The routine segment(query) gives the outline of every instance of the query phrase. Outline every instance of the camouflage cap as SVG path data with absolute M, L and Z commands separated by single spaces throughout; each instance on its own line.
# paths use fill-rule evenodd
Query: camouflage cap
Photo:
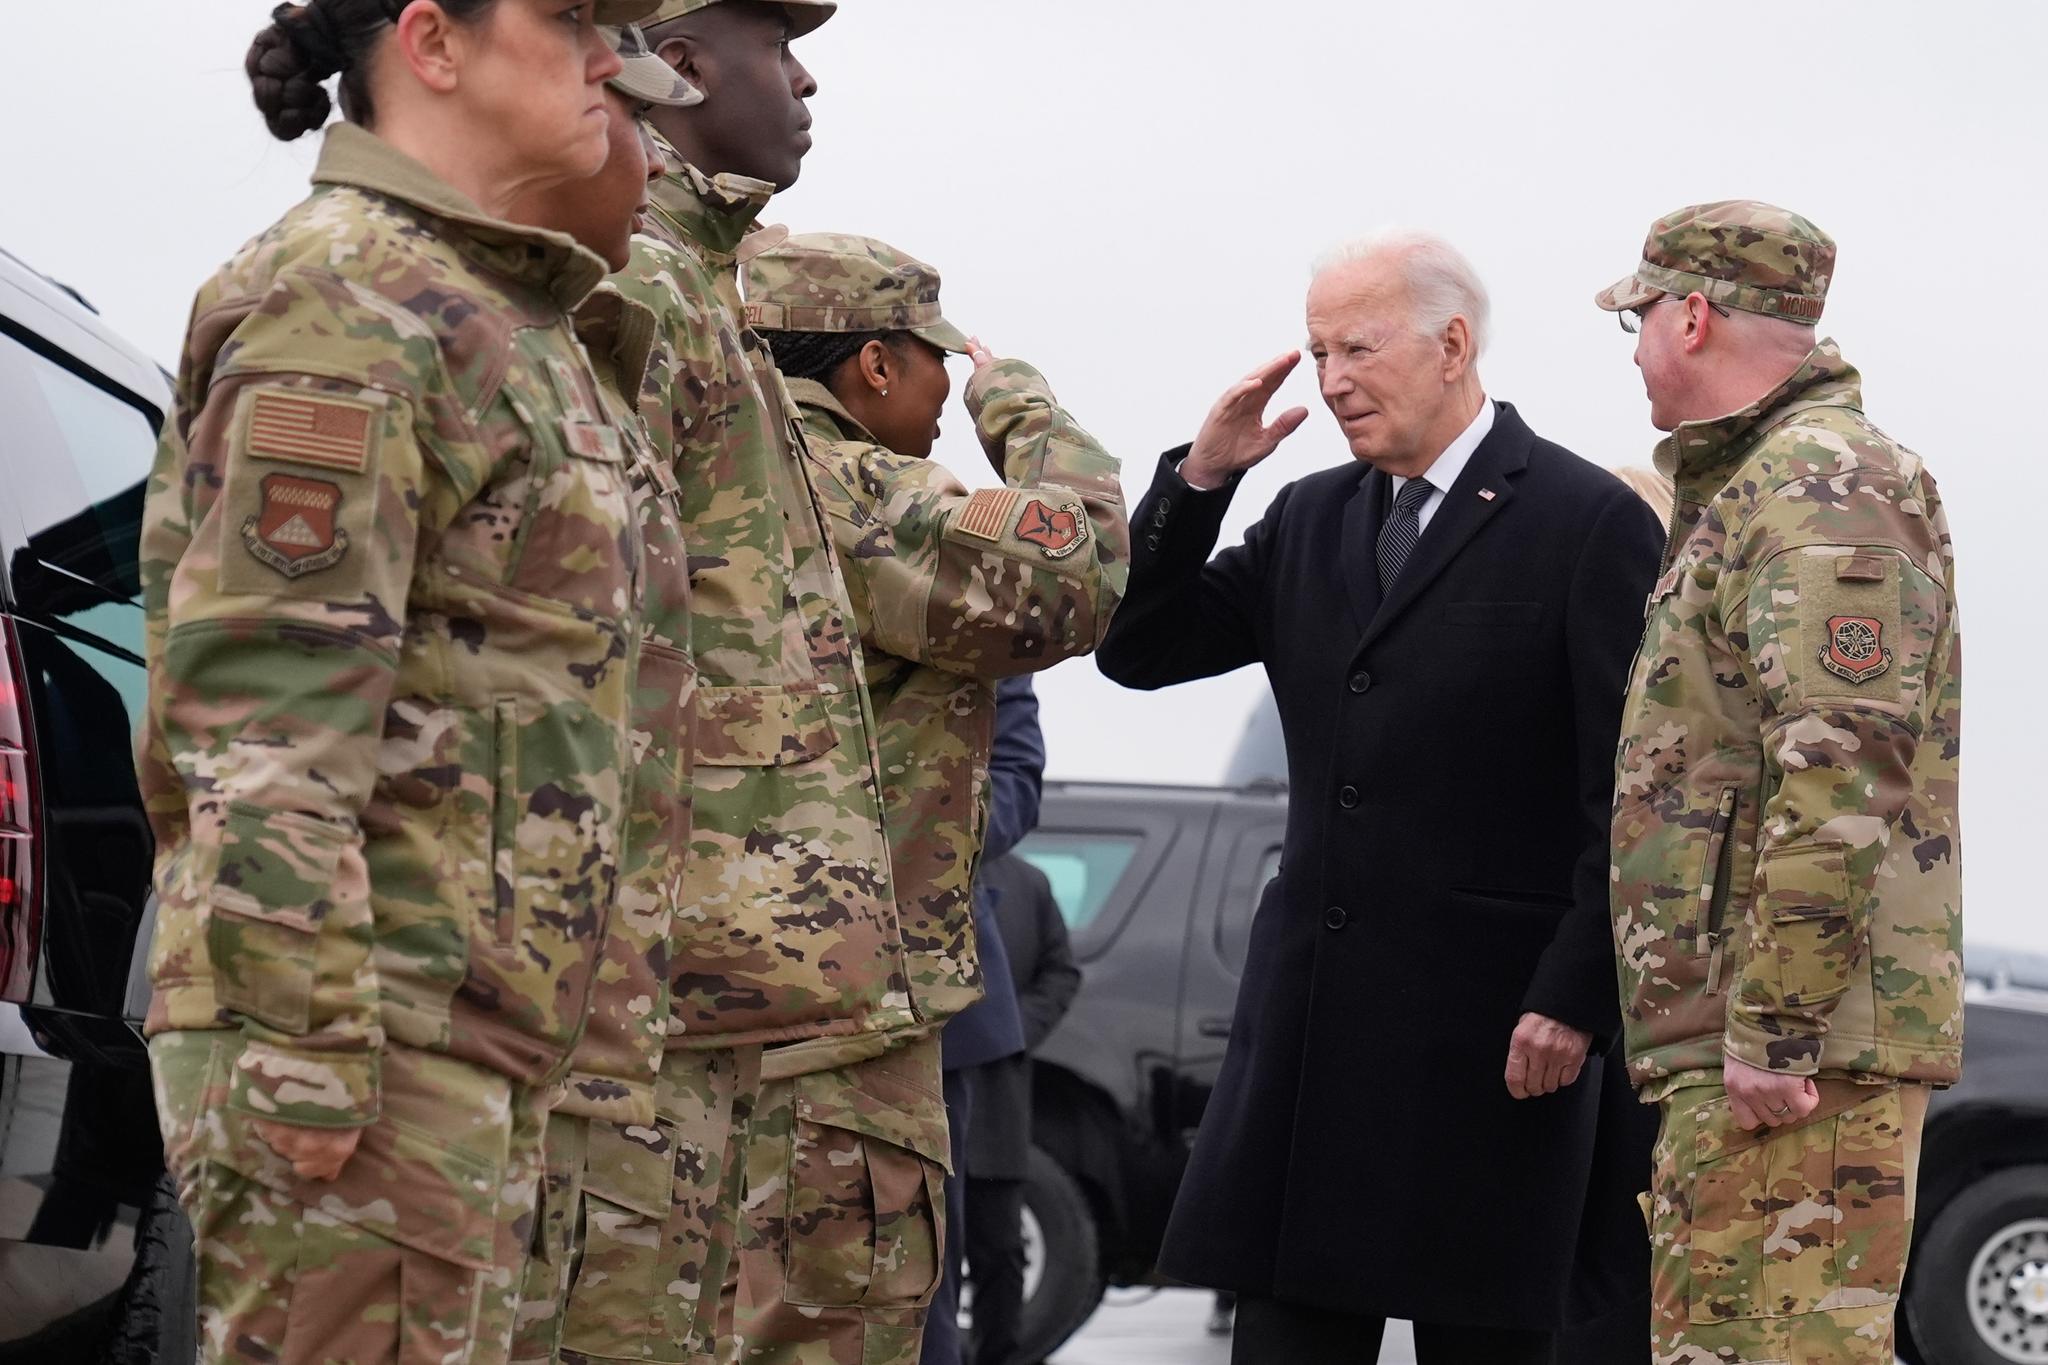
M 660 106 L 687 107 L 703 102 L 703 93 L 681 77 L 675 69 L 652 52 L 641 29 L 633 24 L 609 32 L 613 46 L 623 60 L 624 68 L 607 83 L 633 99 Z
M 934 268 L 874 239 L 841 234 L 795 234 L 754 254 L 745 264 L 746 314 L 751 325 L 767 330 L 824 333 L 908 331 L 942 350 L 966 354 L 968 338 L 943 318 L 939 304 L 940 275 Z
M 1595 296 L 1596 306 L 1615 313 L 1639 307 L 1663 295 L 1697 293 L 1728 307 L 1810 324 L 1820 319 L 1836 258 L 1835 242 L 1811 222 L 1784 209 L 1756 201 L 1732 200 L 1689 206 L 1659 219 L 1652 225 L 1637 270 Z
M 792 37 L 800 37 L 813 31 L 827 21 L 837 9 L 837 0 L 769 0 L 780 5 L 789 16 Z M 644 22 L 649 26 L 676 18 L 720 2 L 720 0 L 660 0 L 659 7 Z
M 662 0 L 596 0 L 594 7 L 594 19 L 599 25 L 612 26 L 651 21 L 649 16 L 654 13 Z

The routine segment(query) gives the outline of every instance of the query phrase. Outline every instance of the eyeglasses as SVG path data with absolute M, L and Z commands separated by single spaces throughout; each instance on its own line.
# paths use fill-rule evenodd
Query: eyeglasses
M 1638 307 L 1621 311 L 1616 315 L 1622 330 L 1631 335 L 1638 334 L 1647 310 L 1663 302 L 1682 301 L 1688 297 L 1668 294 Z M 1730 310 L 1709 300 L 1709 307 L 1723 318 L 1732 316 Z

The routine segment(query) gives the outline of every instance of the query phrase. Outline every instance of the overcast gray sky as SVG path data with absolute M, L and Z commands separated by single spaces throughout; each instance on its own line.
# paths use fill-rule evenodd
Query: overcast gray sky
M 1174 0 L 850 0 L 798 49 L 819 79 L 816 151 L 771 215 L 798 228 L 879 235 L 942 268 L 949 317 L 1045 370 L 1072 411 L 1124 459 L 1127 489 L 1141 495 L 1160 449 L 1188 438 L 1217 391 L 1259 361 L 1299 342 L 1307 260 L 1335 241 L 1392 222 L 1442 231 L 1470 254 L 1494 293 L 1497 328 L 1482 376 L 1542 433 L 1607 466 L 1646 462 L 1653 438 L 1627 340 L 1589 295 L 1631 267 L 1651 219 L 1688 201 L 1755 196 L 1795 208 L 1835 235 L 1842 251 L 1824 326 L 1865 374 L 1868 412 L 1925 456 L 1945 494 L 1957 545 L 1968 650 L 1965 842 L 1972 936 L 2048 948 L 2037 861 L 2048 750 L 2031 696 L 2047 672 L 2040 584 L 2048 580 L 2048 478 L 2032 396 L 2048 372 L 2048 277 L 2032 259 L 2048 207 L 2042 172 L 2048 4 L 2022 0 L 1703 7 L 1600 0 L 1534 6 L 1523 0 Z M 0 60 L 0 245 L 87 293 L 116 327 L 172 364 L 193 290 L 224 256 L 300 196 L 318 144 L 272 142 L 250 104 L 240 58 L 269 5 L 238 0 L 100 0 L 84 30 L 76 5 L 13 2 Z M 1251 672 L 1158 694 L 1124 693 L 1080 661 L 1042 680 L 1054 775 L 1213 782 L 1264 680 Z M 1311 422 L 1245 483 L 1225 531 L 1232 541 L 1285 482 L 1348 457 L 1310 382 L 1298 374 L 1280 401 L 1317 407 Z M 989 476 L 958 415 L 941 453 L 972 480 Z

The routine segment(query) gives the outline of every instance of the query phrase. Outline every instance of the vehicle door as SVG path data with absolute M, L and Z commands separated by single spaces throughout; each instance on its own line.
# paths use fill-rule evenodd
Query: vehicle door
M 41 798 L 32 866 L 0 888 L 0 900 L 14 892 L 9 947 L 34 951 L 31 963 L 13 962 L 0 998 L 100 1020 L 117 1020 L 141 1001 L 130 997 L 132 948 L 148 907 L 153 843 L 140 803 L 132 744 L 146 693 L 141 596 L 136 563 L 145 484 L 162 415 L 153 405 L 69 356 L 8 332 L 0 342 L 0 544 L 17 679 L 34 726 L 31 757 Z
M 1160 801 L 1135 790 L 1121 796 L 1047 790 L 1038 829 L 1019 846 L 1018 853 L 1046 875 L 1070 932 L 1074 954 L 1084 978 L 1071 1009 L 1035 1055 L 1041 1060 L 1066 1068 L 1105 1093 L 1136 1123 L 1158 1132 L 1170 1122 L 1178 967 L 1211 806 L 1207 802 Z
M 1212 1093 L 1228 1041 L 1254 917 L 1263 889 L 1279 870 L 1285 827 L 1285 802 L 1266 795 L 1224 802 L 1219 808 L 1183 958 L 1174 1109 L 1176 1126 L 1190 1144 Z
M 8 722 L 0 782 L 0 1083 L 0 1262 L 11 1268 L 0 1296 L 0 1355 L 67 1322 L 99 1322 L 125 1300 L 148 1209 L 162 1204 L 162 1160 L 145 1053 L 136 1026 L 146 1002 L 141 945 L 149 912 L 152 846 L 133 767 L 133 737 L 146 690 L 137 552 L 144 488 L 162 415 L 158 407 L 8 317 L 0 315 L 0 643 L 8 657 L 0 679 Z

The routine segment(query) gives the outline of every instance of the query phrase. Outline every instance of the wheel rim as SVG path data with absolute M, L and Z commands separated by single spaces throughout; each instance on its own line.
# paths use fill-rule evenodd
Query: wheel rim
M 2048 1219 L 2029 1219 L 2010 1224 L 1988 1238 L 1973 1260 L 1965 1289 L 1971 1322 L 1984 1344 L 2004 1360 L 2025 1363 L 2048 1362 Z
M 1045 1248 L 1042 1228 L 1031 1207 L 1027 1203 L 1022 1210 L 1022 1237 L 1025 1260 L 1023 1295 L 1026 1304 L 1034 1299 L 1042 1282 L 1045 1268 Z

